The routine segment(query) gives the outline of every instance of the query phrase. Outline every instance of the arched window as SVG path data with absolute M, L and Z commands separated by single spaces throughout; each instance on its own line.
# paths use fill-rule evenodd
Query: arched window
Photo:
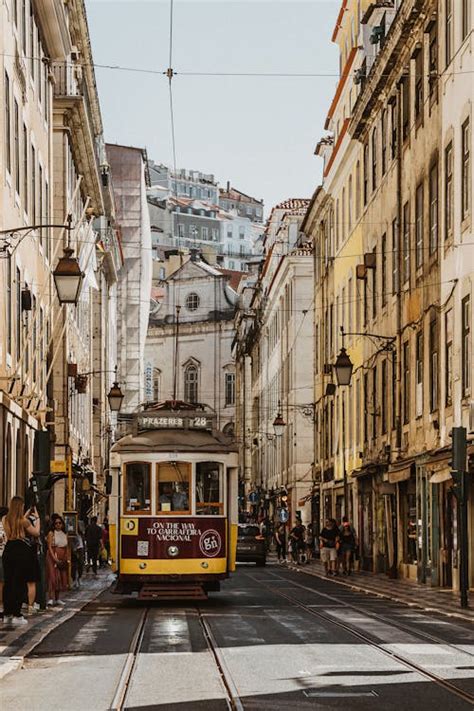
M 184 401 L 191 403 L 198 403 L 198 388 L 199 370 L 197 366 L 193 364 L 190 364 L 185 367 L 184 378 Z
M 200 299 L 197 293 L 191 292 L 186 296 L 185 303 L 187 310 L 192 311 L 196 311 L 199 307 L 200 303 Z
M 161 371 L 157 368 L 153 368 L 153 380 L 152 384 L 153 390 L 153 401 L 157 402 L 160 398 L 161 390 Z

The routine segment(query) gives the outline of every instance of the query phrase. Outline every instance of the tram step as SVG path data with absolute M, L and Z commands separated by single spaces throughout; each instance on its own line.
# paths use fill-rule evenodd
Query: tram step
M 207 600 L 207 594 L 201 585 L 193 584 L 147 584 L 142 587 L 137 598 L 143 600 L 176 600 L 178 599 Z

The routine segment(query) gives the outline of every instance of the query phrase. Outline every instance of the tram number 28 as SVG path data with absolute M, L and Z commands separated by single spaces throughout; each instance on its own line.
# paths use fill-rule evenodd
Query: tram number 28
M 192 427 L 199 428 L 204 428 L 207 426 L 208 422 L 206 417 L 194 417 L 192 420 Z

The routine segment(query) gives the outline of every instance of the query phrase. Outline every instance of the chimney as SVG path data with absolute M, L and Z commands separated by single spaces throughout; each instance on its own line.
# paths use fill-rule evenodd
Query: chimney
M 192 262 L 194 262 L 198 261 L 200 250 L 197 248 L 190 248 L 190 258 Z
M 228 194 L 230 191 L 230 181 L 227 181 L 227 185 L 226 190 Z

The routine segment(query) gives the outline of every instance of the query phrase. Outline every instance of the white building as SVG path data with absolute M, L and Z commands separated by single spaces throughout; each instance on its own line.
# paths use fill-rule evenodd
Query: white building
M 184 400 L 188 402 L 207 404 L 215 410 L 219 429 L 229 432 L 233 431 L 235 408 L 235 367 L 231 352 L 234 330 L 233 322 L 235 311 L 236 293 L 229 283 L 229 276 L 206 262 L 193 252 L 191 256 L 174 251 L 166 261 L 166 279 L 161 282 L 160 291 L 151 312 L 145 352 L 145 393 L 147 401 Z

